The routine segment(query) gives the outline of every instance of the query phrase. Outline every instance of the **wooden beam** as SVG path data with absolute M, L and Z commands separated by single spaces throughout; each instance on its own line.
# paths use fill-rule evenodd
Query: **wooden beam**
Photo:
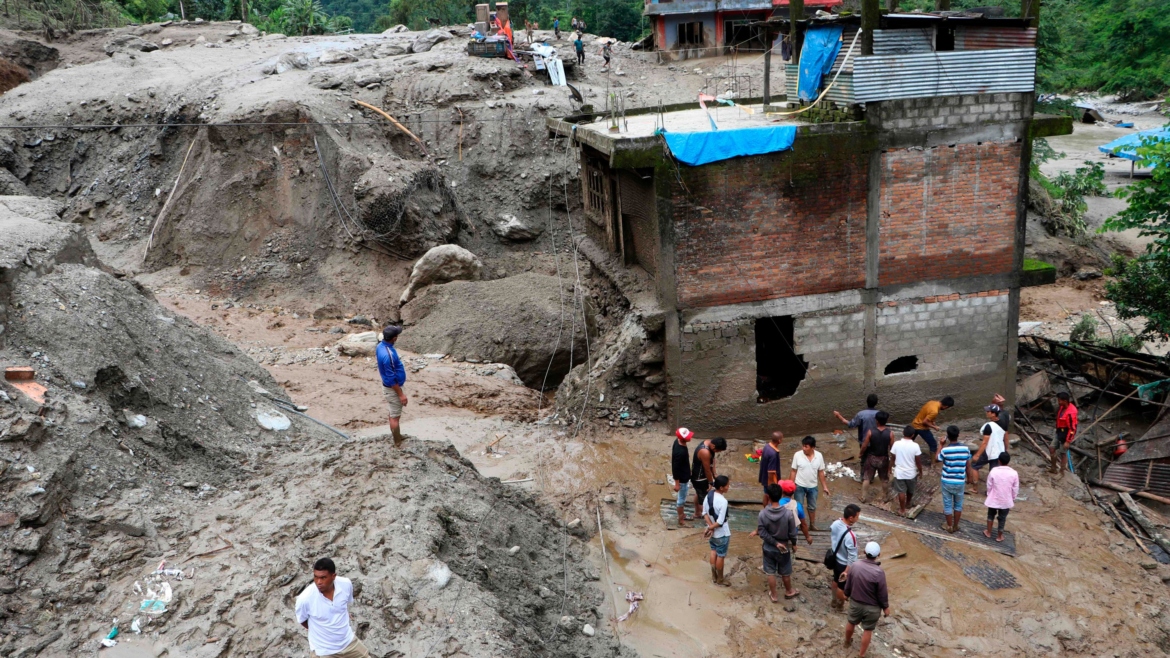
M 881 15 L 879 0 L 861 0 L 861 22 L 862 36 L 861 40 L 862 50 L 862 56 L 868 56 L 873 55 L 873 35 L 875 30 L 879 28 Z
M 1128 493 L 1119 493 L 1119 495 L 1122 501 L 1139 526 L 1165 551 L 1170 555 L 1170 542 L 1163 536 L 1157 530 L 1153 523 L 1141 512 L 1140 508 Z
M 790 0 L 790 17 L 789 30 L 792 52 L 792 62 L 798 64 L 802 50 L 803 42 L 803 34 L 804 26 L 797 24 L 805 19 L 804 10 L 804 0 Z
M 1168 498 L 1143 491 L 1138 491 L 1121 486 L 1106 482 L 1090 479 L 1089 482 L 1094 486 L 1140 497 L 1165 504 L 1170 505 L 1170 498 Z

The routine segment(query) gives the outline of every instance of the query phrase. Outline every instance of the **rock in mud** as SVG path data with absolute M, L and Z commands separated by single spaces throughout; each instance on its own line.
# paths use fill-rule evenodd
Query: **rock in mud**
M 447 244 L 432 248 L 426 252 L 422 258 L 415 262 L 409 281 L 400 298 L 399 304 L 405 304 L 411 300 L 419 290 L 429 285 L 461 280 L 473 281 L 481 278 L 483 266 L 481 261 L 471 252 L 457 245 Z
M 354 187 L 354 198 L 358 205 L 360 221 L 364 227 L 374 234 L 376 240 L 405 255 L 421 255 L 433 247 L 454 242 L 460 225 L 460 216 L 455 198 L 440 172 L 432 165 L 410 161 L 383 159 L 377 161 L 363 174 Z M 414 143 L 408 143 L 407 147 L 412 148 Z
M 402 24 L 398 24 L 384 31 L 382 34 L 385 35 L 400 33 L 409 31 L 408 27 Z
M 286 52 L 264 64 L 261 69 L 261 72 L 267 75 L 279 74 L 291 70 L 308 70 L 311 66 L 311 62 L 305 54 L 300 52 Z
M 104 47 L 104 51 L 108 56 L 112 56 L 116 53 L 121 52 L 149 52 L 160 49 L 158 45 L 133 34 L 121 34 L 114 37 L 107 42 Z
M 373 331 L 349 334 L 336 343 L 336 348 L 340 354 L 347 356 L 362 357 L 374 356 L 376 347 L 380 339 L 380 333 Z
M 373 56 L 379 59 L 404 54 L 407 52 L 407 48 L 401 45 L 395 44 L 384 44 L 377 47 L 374 52 Z
M 5 196 L 24 196 L 29 194 L 29 190 L 22 181 L 6 169 L 0 169 L 0 195 Z
M 436 43 L 448 40 L 452 38 L 451 33 L 441 30 L 433 29 L 415 38 L 410 47 L 410 52 L 415 53 L 421 53 L 430 51 Z
M 446 353 L 460 359 L 504 363 L 512 366 L 522 381 L 530 387 L 548 389 L 556 386 L 573 365 L 586 359 L 586 332 L 596 333 L 594 311 L 589 297 L 575 296 L 572 283 L 550 276 L 526 273 L 498 280 L 470 282 L 458 281 L 429 287 L 402 308 L 402 318 L 406 327 L 398 343 L 405 349 L 418 353 Z
M 336 50 L 330 50 L 323 53 L 318 60 L 321 65 L 329 65 L 345 63 L 356 62 L 357 58 L 354 54 L 348 51 Z
M 531 241 L 541 234 L 543 230 L 539 227 L 531 227 L 527 225 L 514 215 L 510 214 L 502 214 L 492 226 L 493 232 L 502 239 L 511 242 L 520 242 Z

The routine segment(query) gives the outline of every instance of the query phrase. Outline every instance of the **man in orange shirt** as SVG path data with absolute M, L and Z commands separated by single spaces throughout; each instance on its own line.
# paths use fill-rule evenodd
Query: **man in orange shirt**
M 1051 459 L 1050 472 L 1059 474 L 1062 464 L 1067 460 L 1066 455 L 1072 442 L 1074 441 L 1077 429 L 1078 411 L 1067 392 L 1061 392 L 1057 394 L 1058 408 L 1056 423 L 1056 436 L 1050 448 L 1050 455 Z
M 954 406 L 953 397 L 947 396 L 939 400 L 931 400 L 924 404 L 910 425 L 915 431 L 915 436 L 923 438 L 930 452 L 927 469 L 933 469 L 934 462 L 938 460 L 938 443 L 931 430 L 942 431 L 935 421 L 940 412 L 948 409 Z

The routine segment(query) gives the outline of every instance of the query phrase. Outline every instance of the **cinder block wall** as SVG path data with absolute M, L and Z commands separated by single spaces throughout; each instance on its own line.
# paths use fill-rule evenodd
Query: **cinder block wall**
M 1020 121 L 1032 117 L 1032 95 L 1016 92 L 897 100 L 880 102 L 876 112 L 867 113 L 866 121 L 877 128 L 885 130 L 932 129 L 972 126 L 985 123 Z

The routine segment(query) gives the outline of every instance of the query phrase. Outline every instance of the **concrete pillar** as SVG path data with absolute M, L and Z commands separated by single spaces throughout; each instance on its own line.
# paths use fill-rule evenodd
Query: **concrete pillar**
M 861 29 L 863 30 L 862 39 L 862 56 L 873 55 L 873 34 L 880 24 L 880 5 L 879 0 L 862 0 L 861 5 Z
M 509 22 L 509 8 L 507 2 L 496 2 L 496 12 L 497 18 L 500 24 L 506 26 Z
M 792 62 L 799 63 L 800 54 L 802 49 L 803 39 L 803 28 L 797 23 L 804 20 L 804 0 L 790 0 L 790 23 L 789 32 L 792 48 L 793 57 Z
M 489 4 L 475 4 L 476 18 L 476 22 L 482 22 L 486 23 L 489 19 Z

